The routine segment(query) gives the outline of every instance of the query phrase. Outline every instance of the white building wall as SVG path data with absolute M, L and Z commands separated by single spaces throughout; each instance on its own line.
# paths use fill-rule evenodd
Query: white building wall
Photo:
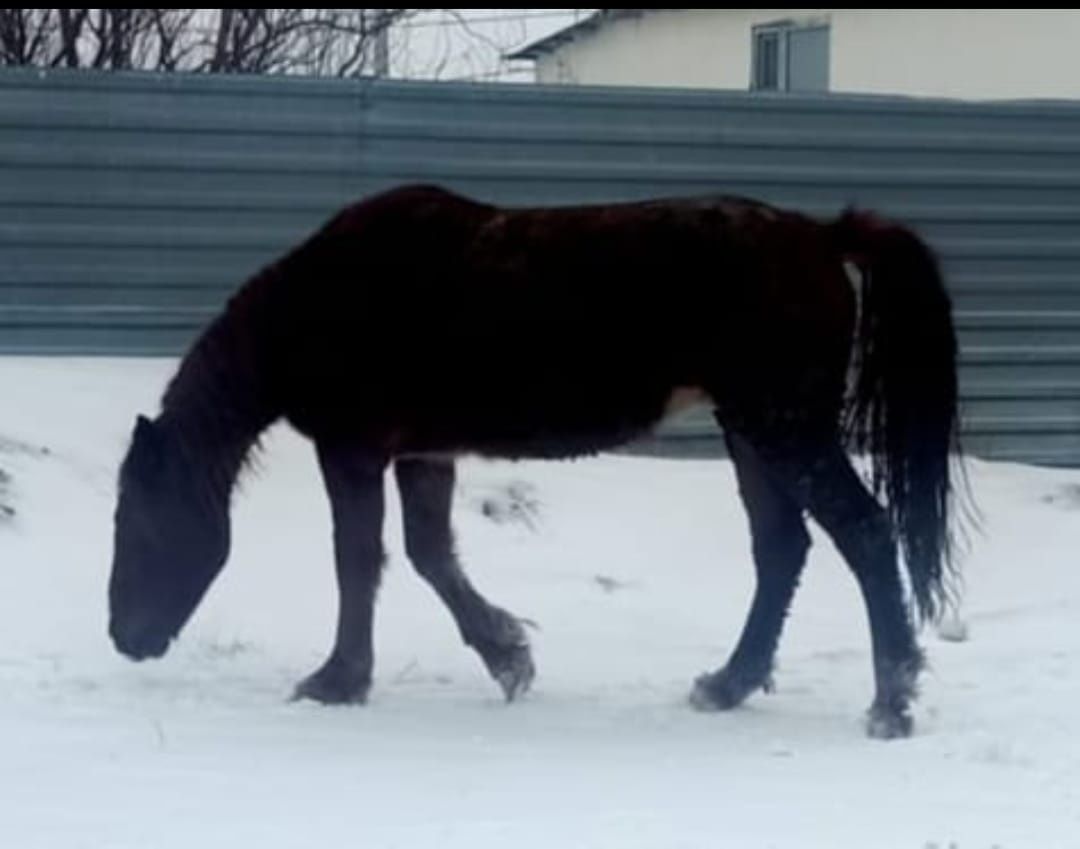
M 537 61 L 537 82 L 606 85 L 642 85 L 747 89 L 750 81 L 751 46 L 750 31 L 755 25 L 790 17 L 804 19 L 815 14 L 804 10 L 705 10 L 652 11 L 639 16 L 612 21 Z
M 939 96 L 972 99 L 1022 98 L 1080 98 L 1080 10 L 945 10 L 923 11 L 891 10 L 846 10 L 832 13 L 832 36 L 834 46 L 830 66 L 833 91 Z
M 612 21 L 537 61 L 537 81 L 605 85 L 643 85 L 748 89 L 751 69 L 751 29 L 755 25 L 789 19 L 806 22 L 827 19 L 830 24 L 830 87 L 832 91 L 983 99 L 1006 98 L 1080 98 L 1080 10 L 1011 11 L 1007 10 L 672 10 Z

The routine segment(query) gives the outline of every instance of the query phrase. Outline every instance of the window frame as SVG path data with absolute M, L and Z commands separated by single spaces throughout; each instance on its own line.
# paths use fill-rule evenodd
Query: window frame
M 751 51 L 750 90 L 757 92 L 791 92 L 789 49 L 790 34 L 795 31 L 817 29 L 825 29 L 829 36 L 829 46 L 831 52 L 831 27 L 829 19 L 816 18 L 801 21 L 786 19 L 751 26 Z M 775 38 L 776 47 L 775 86 L 763 86 L 762 61 L 762 44 L 764 40 L 771 37 Z M 828 66 L 826 66 L 826 79 L 828 82 Z M 826 64 L 830 57 L 827 51 Z M 829 90 L 827 81 L 825 91 Z

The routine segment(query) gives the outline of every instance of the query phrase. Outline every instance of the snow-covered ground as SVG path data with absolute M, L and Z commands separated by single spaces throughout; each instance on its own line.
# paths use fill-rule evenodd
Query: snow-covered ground
M 854 582 L 820 533 L 780 651 L 776 690 L 729 714 L 696 714 L 684 702 L 692 677 L 721 663 L 740 628 L 751 588 L 748 538 L 729 463 L 608 457 L 568 464 L 462 463 L 456 519 L 462 552 L 477 585 L 494 601 L 537 623 L 533 636 L 539 676 L 529 697 L 509 707 L 458 638 L 449 616 L 403 559 L 397 504 L 391 498 L 386 537 L 391 555 L 378 612 L 376 687 L 368 707 L 334 708 L 285 702 L 293 684 L 321 661 L 332 636 L 334 605 L 328 510 L 308 444 L 277 429 L 235 503 L 233 559 L 166 659 L 137 665 L 115 655 L 104 631 L 115 473 L 136 411 L 151 411 L 174 363 L 154 360 L 0 359 L 0 459 L 15 517 L 0 516 L 0 846 L 9 847 L 428 847 L 881 847 L 973 849 L 1080 846 L 1080 473 L 974 462 L 970 472 L 985 524 L 966 562 L 966 643 L 922 635 L 930 660 L 914 738 L 889 744 L 864 738 L 860 720 L 872 694 L 868 635 Z M 512 488 L 537 500 L 532 523 L 483 515 L 482 502 Z

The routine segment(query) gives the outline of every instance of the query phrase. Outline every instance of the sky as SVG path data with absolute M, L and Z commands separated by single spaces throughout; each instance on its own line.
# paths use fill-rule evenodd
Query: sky
M 596 11 L 592 9 L 456 9 L 452 10 L 425 10 L 419 15 L 395 27 L 391 37 L 391 71 L 395 77 L 467 81 L 528 82 L 533 81 L 533 63 L 526 61 L 508 62 L 502 56 L 573 23 Z

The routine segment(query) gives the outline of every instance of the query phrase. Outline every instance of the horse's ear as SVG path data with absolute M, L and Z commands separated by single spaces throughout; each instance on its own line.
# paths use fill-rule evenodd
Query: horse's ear
M 138 415 L 134 429 L 130 456 L 132 462 L 144 475 L 153 471 L 158 467 L 162 451 L 162 437 L 161 428 L 144 415 Z
M 143 414 L 137 415 L 136 424 L 133 436 L 137 439 L 144 439 L 154 434 L 155 430 L 154 423 Z

